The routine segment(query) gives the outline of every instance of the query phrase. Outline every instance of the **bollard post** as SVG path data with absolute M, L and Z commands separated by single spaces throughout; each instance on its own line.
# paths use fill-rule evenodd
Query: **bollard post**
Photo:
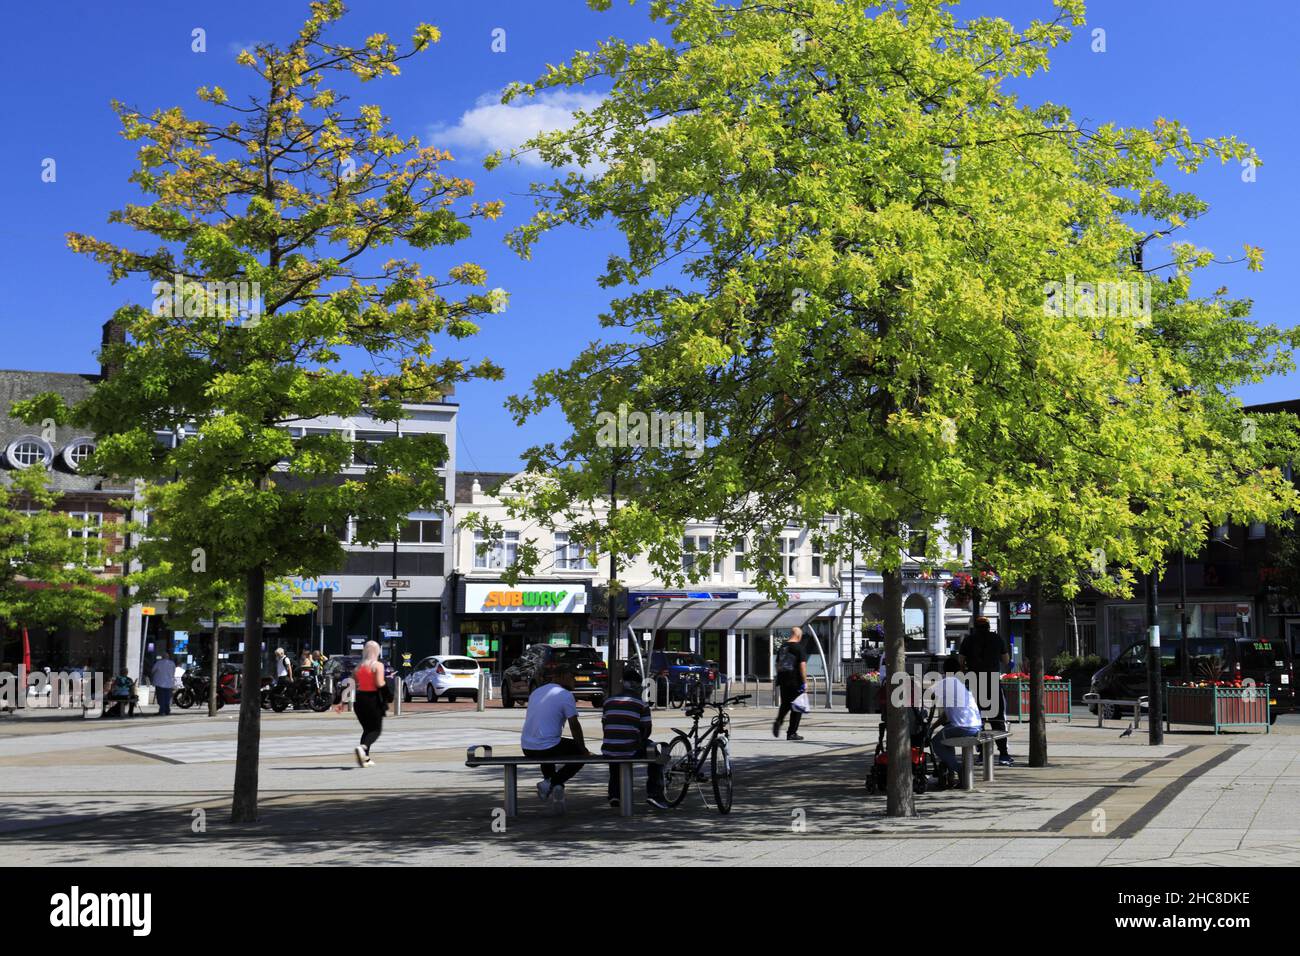
M 394 716 L 401 716 L 402 712 L 403 694 L 403 682 L 400 675 L 395 675 L 394 680 L 395 687 L 394 690 Z
M 485 712 L 487 696 L 491 685 L 491 682 L 486 670 L 480 668 L 479 679 L 479 690 L 477 695 L 476 708 L 478 712 Z

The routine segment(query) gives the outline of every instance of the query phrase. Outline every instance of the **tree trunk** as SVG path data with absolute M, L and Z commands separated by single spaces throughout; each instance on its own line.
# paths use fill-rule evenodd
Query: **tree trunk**
M 208 713 L 209 717 L 216 717 L 218 709 L 217 703 L 218 697 L 219 665 L 218 661 L 219 649 L 219 621 L 214 613 L 213 626 L 213 632 L 209 670 L 209 690 Z
M 1044 670 L 1041 625 L 1041 582 L 1038 576 L 1030 578 L 1030 617 L 1026 629 L 1025 651 L 1028 661 L 1030 680 L 1030 719 L 1029 736 L 1030 740 L 1029 765 L 1035 767 L 1047 766 L 1047 746 L 1045 713 Z
M 262 663 L 263 620 L 265 597 L 265 569 L 258 567 L 246 575 L 246 605 L 242 685 L 231 823 L 250 823 L 257 820 L 261 706 L 260 695 Z
M 914 798 L 912 788 L 911 743 L 905 706 L 915 703 L 909 676 L 906 672 L 906 660 L 902 606 L 903 590 L 901 571 L 897 569 L 882 571 L 886 658 L 889 683 L 886 708 L 888 769 L 887 790 L 887 815 L 891 817 L 915 817 Z

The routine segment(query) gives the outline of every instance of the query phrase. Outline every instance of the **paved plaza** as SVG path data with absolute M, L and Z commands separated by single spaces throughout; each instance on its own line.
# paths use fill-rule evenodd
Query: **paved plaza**
M 359 730 L 350 713 L 263 715 L 260 822 L 240 829 L 227 823 L 237 720 L 232 710 L 211 719 L 197 712 L 90 722 L 64 712 L 28 712 L 0 719 L 0 865 L 330 864 L 347 860 L 528 865 L 554 863 L 943 865 L 1298 865 L 1300 855 L 1300 718 L 1282 717 L 1271 732 L 1224 734 L 1175 729 L 1160 747 L 1148 746 L 1145 728 L 1125 738 L 1119 721 L 1100 729 L 1080 710 L 1074 723 L 1049 723 L 1050 767 L 1025 767 L 1026 728 L 1013 725 L 1012 751 L 1021 761 L 972 792 L 950 791 L 917 796 L 918 817 L 901 821 L 884 817 L 883 798 L 866 795 L 863 775 L 875 741 L 877 716 L 818 710 L 804 721 L 802 743 L 771 737 L 771 709 L 734 709 L 733 748 L 737 768 L 735 809 L 726 817 L 711 809 L 712 793 L 692 792 L 677 810 L 659 812 L 639 803 L 631 820 L 605 805 L 606 768 L 588 767 L 568 786 L 568 813 L 551 817 L 532 793 L 537 771 L 527 767 L 520 774 L 520 816 L 501 827 L 501 772 L 464 767 L 466 745 L 489 743 L 500 753 L 516 749 L 524 711 L 433 704 L 387 720 L 372 769 L 357 769 L 351 755 Z M 655 712 L 656 740 L 686 723 L 680 712 Z M 582 720 L 590 744 L 600 736 L 599 713 L 583 706 Z

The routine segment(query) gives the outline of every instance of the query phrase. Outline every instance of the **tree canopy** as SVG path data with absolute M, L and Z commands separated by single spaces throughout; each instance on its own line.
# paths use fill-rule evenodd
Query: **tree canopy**
M 613 223 L 627 244 L 596 280 L 615 294 L 601 322 L 608 333 L 566 368 L 542 375 L 512 406 L 520 420 L 554 404 L 572 426 L 570 438 L 529 451 L 532 514 L 579 513 L 606 493 L 614 468 L 626 500 L 604 530 L 589 520 L 583 531 L 625 554 L 645 548 L 666 577 L 679 572 L 682 530 L 692 517 L 719 521 L 718 552 L 751 534 L 760 588 L 781 592 L 775 526 L 831 524 L 821 544 L 831 558 L 855 551 L 886 574 L 886 622 L 896 674 L 902 665 L 901 615 L 890 612 L 909 528 L 951 523 L 985 532 L 989 559 L 1011 580 L 1058 571 L 1067 590 L 1101 552 L 1118 588 L 1213 521 L 1276 517 L 1291 498 L 1277 465 L 1281 426 L 1248 430 L 1233 388 L 1291 366 L 1292 333 L 1251 320 L 1248 300 L 1193 294 L 1192 279 L 1216 257 L 1175 235 L 1208 211 L 1203 199 L 1167 185 L 1166 176 L 1198 172 L 1208 161 L 1258 164 L 1254 150 L 1233 137 L 1198 137 L 1177 121 L 1157 117 L 1148 128 L 1082 124 L 1064 104 L 1026 105 L 1011 91 L 1047 67 L 1050 52 L 1084 22 L 1082 2 L 1057 0 L 1054 17 L 1018 28 L 998 17 L 959 21 L 945 5 L 923 0 L 883 8 L 858 0 L 732 5 L 706 0 L 663 0 L 650 9 L 671 31 L 671 42 L 609 40 L 508 91 L 510 99 L 565 85 L 604 83 L 610 92 L 569 129 L 539 136 L 527 146 L 554 166 L 580 170 L 534 188 L 537 214 L 511 238 L 522 256 L 551 229 Z M 610 448 L 597 423 L 621 405 L 647 412 L 702 412 L 707 437 L 698 456 L 673 446 Z M 1240 261 L 1259 269 L 1263 253 L 1248 245 Z M 911 809 L 891 788 L 891 812 Z M 1158 247 L 1169 261 L 1147 261 Z

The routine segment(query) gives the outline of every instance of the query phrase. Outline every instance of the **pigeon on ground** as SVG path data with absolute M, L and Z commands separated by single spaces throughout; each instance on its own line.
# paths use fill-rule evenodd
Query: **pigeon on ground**
M 1133 725 L 1131 725 L 1125 729 L 1120 736 L 1122 738 L 1130 736 L 1133 732 L 1134 728 Z

